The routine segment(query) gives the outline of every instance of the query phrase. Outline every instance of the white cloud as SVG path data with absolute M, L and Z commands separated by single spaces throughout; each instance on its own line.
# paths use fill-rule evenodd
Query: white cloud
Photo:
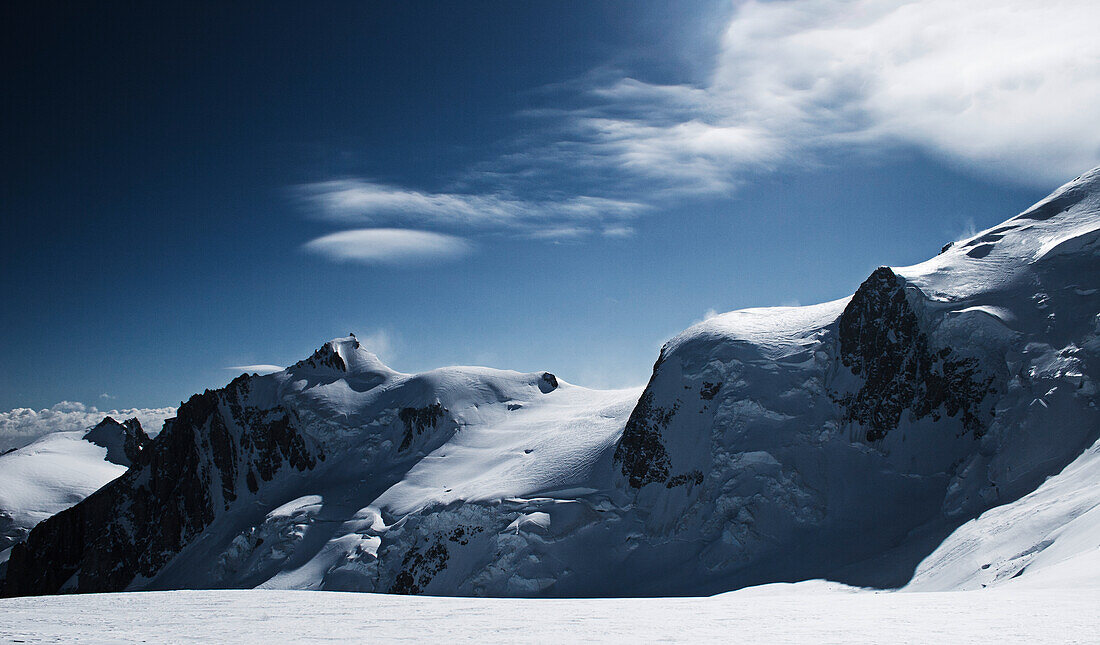
M 120 409 L 103 410 L 77 402 L 63 401 L 49 408 L 38 410 L 27 408 L 16 408 L 6 412 L 0 412 L 0 451 L 23 446 L 48 433 L 62 431 L 86 430 L 98 423 L 106 416 L 110 416 L 120 421 L 134 417 L 138 418 L 143 428 L 150 434 L 156 434 L 161 428 L 165 419 L 176 415 L 176 408 L 170 407 L 147 409 Z
M 1100 38 L 1096 37 L 1100 6 L 1095 0 L 1065 0 L 1039 3 L 1028 0 L 922 0 L 801 0 L 797 2 L 747 2 L 738 6 L 726 30 L 711 79 L 701 87 L 650 84 L 627 78 L 590 89 L 591 106 L 571 112 L 572 136 L 569 154 L 683 189 L 724 191 L 736 186 L 743 173 L 785 165 L 813 164 L 820 152 L 833 149 L 874 151 L 910 145 L 986 174 L 995 174 L 1028 183 L 1059 183 L 1100 162 Z M 558 149 L 543 152 L 548 158 L 560 154 Z
M 299 194 L 325 218 L 334 221 L 375 226 L 392 225 L 471 230 L 504 231 L 537 237 L 546 237 L 549 230 L 570 229 L 584 234 L 598 230 L 603 223 L 628 221 L 647 208 L 639 202 L 583 195 L 558 197 L 539 200 L 521 199 L 499 192 L 481 193 L 425 192 L 359 179 L 343 179 L 316 183 L 299 187 Z
M 267 364 L 254 364 L 252 365 L 245 365 L 224 367 L 224 369 L 240 373 L 253 373 L 266 374 L 280 371 L 285 368 L 277 365 Z
M 468 255 L 472 249 L 471 244 L 462 238 L 428 231 L 385 228 L 371 228 L 342 231 L 317 238 L 305 244 L 304 249 L 335 261 L 380 265 L 402 266 L 426 264 L 438 261 L 454 260 Z
M 912 148 L 976 173 L 1038 186 L 1054 186 L 1100 163 L 1100 6 L 1096 0 L 817 0 L 775 1 L 747 0 L 714 18 L 726 24 L 716 50 L 707 80 L 693 84 L 658 84 L 603 67 L 572 81 L 541 88 L 542 105 L 516 115 L 545 122 L 511 143 L 511 152 L 469 168 L 450 189 L 434 192 L 352 178 L 299 186 L 298 194 L 322 218 L 351 225 L 442 230 L 472 236 L 494 233 L 556 241 L 629 236 L 636 217 L 691 194 L 727 194 L 758 173 L 779 169 L 817 166 L 853 154 L 879 154 Z M 367 234 L 349 231 L 313 241 L 307 247 L 337 259 L 379 263 L 404 261 L 420 253 L 433 257 L 463 255 L 459 244 L 357 242 Z

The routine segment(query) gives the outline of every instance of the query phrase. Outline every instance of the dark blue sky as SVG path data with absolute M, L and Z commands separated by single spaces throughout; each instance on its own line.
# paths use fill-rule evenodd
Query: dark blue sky
M 569 381 L 598 387 L 643 384 L 661 342 L 712 310 L 821 301 L 848 295 L 878 264 L 904 265 L 925 259 L 970 227 L 984 228 L 1011 216 L 1074 175 L 984 168 L 982 154 L 924 135 L 891 135 L 879 108 L 823 133 L 817 113 L 839 114 L 836 97 L 797 104 L 801 117 L 773 127 L 774 102 L 743 108 L 755 84 L 735 82 L 742 60 L 721 33 L 739 12 L 710 2 L 674 10 L 660 3 L 410 3 L 255 5 L 168 8 L 139 5 L 7 5 L 1 9 L 4 89 L 1 280 L 6 302 L 0 313 L 0 407 L 46 407 L 63 399 L 110 406 L 166 406 L 234 377 L 228 366 L 293 363 L 327 339 L 355 330 L 398 370 L 415 371 L 456 363 L 554 372 Z M 310 253 L 302 245 L 330 233 L 383 227 L 432 232 L 463 244 L 463 257 L 350 261 L 336 253 Z M 331 208 L 334 184 L 383 194 L 398 205 Z M 577 198 L 601 200 L 579 214 L 567 206 Z M 767 145 L 739 139 L 742 125 Z

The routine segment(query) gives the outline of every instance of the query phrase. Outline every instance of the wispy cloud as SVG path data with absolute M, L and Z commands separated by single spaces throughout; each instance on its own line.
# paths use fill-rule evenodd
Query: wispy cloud
M 646 209 L 645 205 L 634 201 L 584 195 L 539 199 L 522 199 L 503 193 L 426 192 L 360 179 L 344 179 L 316 183 L 299 187 L 298 193 L 321 217 L 335 222 L 376 226 L 416 226 L 468 231 L 500 231 L 536 237 L 548 237 L 553 230 L 568 230 L 583 234 L 598 232 L 611 222 L 621 226 Z
M 472 245 L 462 238 L 429 231 L 387 228 L 367 228 L 342 231 L 314 239 L 303 246 L 305 250 L 339 262 L 349 262 L 373 265 L 404 266 L 426 264 L 457 259 L 468 255 L 472 250 Z
M 111 416 L 117 420 L 122 420 L 134 417 L 138 418 L 144 429 L 151 434 L 156 434 L 161 428 L 165 419 L 176 415 L 176 408 L 170 407 L 147 409 L 115 409 L 103 410 L 77 402 L 63 401 L 48 408 L 37 410 L 29 408 L 17 408 L 4 412 L 0 412 L 0 451 L 23 446 L 46 434 L 63 431 L 87 430 L 99 422 L 106 416 Z
M 255 364 L 251 365 L 229 366 L 223 369 L 241 373 L 250 373 L 266 374 L 280 371 L 285 368 L 280 366 L 271 364 Z
M 838 157 L 915 149 L 976 173 L 1029 184 L 1050 185 L 1100 163 L 1100 40 L 1094 32 L 1100 21 L 1100 4 L 1092 0 L 971 0 L 803 0 L 788 3 L 751 0 L 719 15 L 726 24 L 708 74 L 692 74 L 693 83 L 653 83 L 604 67 L 572 81 L 542 88 L 534 97 L 543 104 L 517 115 L 531 126 L 506 152 L 466 170 L 446 190 L 430 191 L 352 177 L 298 187 L 298 194 L 318 217 L 345 225 L 436 230 L 468 237 L 507 235 L 555 241 L 630 236 L 637 217 L 700 194 L 725 195 L 759 173 L 831 163 Z M 388 263 L 421 255 L 457 257 L 466 253 L 461 244 L 429 242 L 380 244 L 361 231 L 347 231 L 313 241 L 307 247 L 336 260 Z
M 1100 42 L 1094 27 L 1100 23 L 1100 4 L 1087 0 L 1038 3 L 1020 0 L 978 0 L 961 4 L 952 0 L 802 0 L 798 2 L 746 2 L 737 8 L 726 30 L 710 81 L 700 86 L 648 84 L 628 77 L 590 87 L 590 105 L 565 112 L 572 134 L 569 153 L 677 188 L 722 191 L 735 187 L 745 173 L 785 166 L 816 163 L 819 154 L 832 150 L 879 150 L 911 145 L 985 174 L 996 174 L 1023 182 L 1057 182 L 1100 162 Z M 561 152 L 560 147 L 545 152 L 552 159 Z

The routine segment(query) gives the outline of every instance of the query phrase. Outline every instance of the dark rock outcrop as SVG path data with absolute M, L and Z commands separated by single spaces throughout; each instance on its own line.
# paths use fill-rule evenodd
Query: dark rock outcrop
M 722 387 L 723 383 L 721 382 L 713 383 L 704 381 L 703 385 L 701 387 L 699 392 L 701 399 L 709 401 L 712 400 Z
M 436 427 L 437 423 L 443 418 L 446 411 L 439 402 L 423 407 L 407 407 L 400 410 L 399 417 L 405 427 L 399 450 L 403 451 L 409 448 L 413 441 L 414 437 L 421 435 L 429 429 Z
M 938 421 L 942 412 L 951 417 L 961 416 L 964 429 L 977 439 L 983 434 L 992 414 L 982 403 L 993 390 L 994 377 L 983 373 L 977 359 L 956 357 L 950 348 L 933 349 L 906 294 L 905 281 L 887 267 L 880 267 L 859 287 L 839 319 L 838 334 L 841 363 L 862 380 L 857 391 L 836 395 L 835 399 L 842 408 L 845 421 L 857 423 L 866 430 L 865 439 L 870 442 L 879 440 L 898 427 L 903 412 L 908 411 L 914 420 L 929 416 Z
M 428 547 L 414 546 L 407 551 L 402 559 L 402 566 L 389 590 L 390 593 L 409 595 L 421 594 L 435 577 L 446 569 L 450 556 L 447 541 L 461 547 L 467 545 L 473 536 L 483 531 L 484 527 L 473 525 L 458 525 L 448 533 L 437 533 Z
M 628 485 L 637 489 L 652 483 L 663 483 L 670 489 L 680 486 L 699 484 L 705 478 L 699 469 L 673 475 L 671 461 L 665 441 L 664 433 L 680 409 L 681 402 L 678 398 L 670 406 L 659 406 L 654 403 L 654 386 L 665 358 L 663 348 L 653 368 L 653 375 L 626 423 L 623 434 L 616 447 L 613 457 Z M 704 382 L 700 390 L 701 399 L 707 401 L 712 400 L 721 388 L 722 383 Z
M 616 447 L 613 460 L 620 466 L 620 471 L 632 488 L 640 488 L 650 483 L 663 483 L 668 480 L 670 472 L 670 459 L 662 437 L 662 431 L 667 428 L 678 409 L 678 405 L 667 408 L 654 405 L 652 387 L 663 360 L 663 350 L 654 366 L 653 376 L 627 421 L 623 435 Z
M 308 445 L 298 429 L 295 413 L 281 408 L 259 409 L 248 404 L 251 377 L 241 376 L 225 388 L 196 395 L 180 407 L 176 418 L 167 420 L 163 431 L 143 449 L 128 472 L 76 505 L 38 524 L 25 542 L 13 548 L 3 589 L 4 596 L 34 595 L 64 592 L 106 592 L 123 590 L 136 579 L 151 578 L 237 500 L 246 485 L 251 492 L 283 471 L 307 471 L 325 457 L 317 447 Z
M 290 369 L 299 369 L 307 367 L 315 368 L 327 367 L 342 372 L 347 372 L 347 365 L 337 350 L 333 343 L 326 343 L 309 357 L 294 364 Z M 354 342 L 354 348 L 361 347 L 357 339 Z
M 540 378 L 539 388 L 542 393 L 546 394 L 558 388 L 559 384 L 555 375 L 545 371 Z
M 106 460 L 127 467 L 140 463 L 143 452 L 151 441 L 150 437 L 146 434 L 136 418 L 132 418 L 121 423 L 108 416 L 83 436 L 84 440 L 108 449 Z

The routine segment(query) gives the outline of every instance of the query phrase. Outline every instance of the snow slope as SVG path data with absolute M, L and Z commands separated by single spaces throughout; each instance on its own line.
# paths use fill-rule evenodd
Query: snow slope
M 594 391 L 568 384 L 547 373 L 525 373 L 458 366 L 410 376 L 392 371 L 350 337 L 331 341 L 307 359 L 275 374 L 242 376 L 222 390 L 209 391 L 184 404 L 133 469 L 82 504 L 50 521 L 40 545 L 33 534 L 26 550 L 14 553 L 7 584 L 46 584 L 67 589 L 217 587 L 270 587 L 446 592 L 460 586 L 468 592 L 531 594 L 563 573 L 563 564 L 552 559 L 528 573 L 494 565 L 494 553 L 505 559 L 515 557 L 529 531 L 547 528 L 545 507 L 566 506 L 554 528 L 568 530 L 568 514 L 598 513 L 586 497 L 611 486 L 611 454 L 639 391 Z M 93 536 L 93 543 L 57 551 L 53 530 Z
M 773 581 L 825 577 L 855 584 L 894 587 L 908 582 L 918 564 L 960 524 L 997 505 L 1014 502 L 1075 459 L 1100 436 L 1096 377 L 1100 364 L 1100 168 L 1064 186 L 1032 208 L 998 226 L 949 247 L 934 259 L 913 267 L 878 269 L 850 299 L 808 307 L 744 310 L 714 317 L 685 331 L 664 346 L 652 378 L 628 424 L 616 454 L 621 486 L 632 493 L 636 514 L 646 519 L 635 549 L 641 559 L 680 558 L 686 588 L 664 578 L 654 592 L 685 589 L 714 591 Z
M 1099 588 L 1100 582 L 1100 441 L 1088 449 L 1061 472 L 1045 481 L 1039 488 L 1013 503 L 994 508 L 961 526 L 919 565 L 912 580 L 905 588 L 910 591 L 933 591 L 983 588 L 1007 584 L 1014 587 L 1068 589 Z
M 410 376 L 389 369 L 351 337 L 330 341 L 308 358 L 272 375 L 242 375 L 224 388 L 192 396 L 128 472 L 81 503 L 41 524 L 13 553 L 4 590 L 7 595 L 219 587 L 253 587 L 448 595 L 533 596 L 699 595 L 767 583 L 823 578 L 858 586 L 939 590 L 1052 579 L 1093 562 L 1093 457 L 1100 430 L 1096 377 L 1100 360 L 1100 177 L 1100 168 L 1070 182 L 1031 209 L 914 267 L 878 268 L 850 298 L 808 307 L 750 309 L 717 316 L 686 330 L 664 345 L 646 389 L 604 392 L 573 386 L 550 375 L 456 366 Z
M 140 642 L 293 642 L 350 641 L 480 643 L 647 642 L 729 643 L 731 639 L 753 643 L 1093 643 L 1100 624 L 1095 607 L 1100 598 L 1095 588 L 1083 591 L 1022 589 L 970 592 L 914 593 L 870 593 L 817 582 L 749 589 L 707 598 L 563 599 L 480 599 L 283 591 L 186 591 L 0 599 L 0 640 L 18 642 L 117 643 Z
M 84 441 L 84 431 L 52 433 L 25 447 L 0 456 L 0 563 L 6 562 L 13 544 L 24 539 L 33 527 L 43 520 L 79 502 L 96 490 L 125 472 L 126 467 L 106 460 L 107 448 Z

